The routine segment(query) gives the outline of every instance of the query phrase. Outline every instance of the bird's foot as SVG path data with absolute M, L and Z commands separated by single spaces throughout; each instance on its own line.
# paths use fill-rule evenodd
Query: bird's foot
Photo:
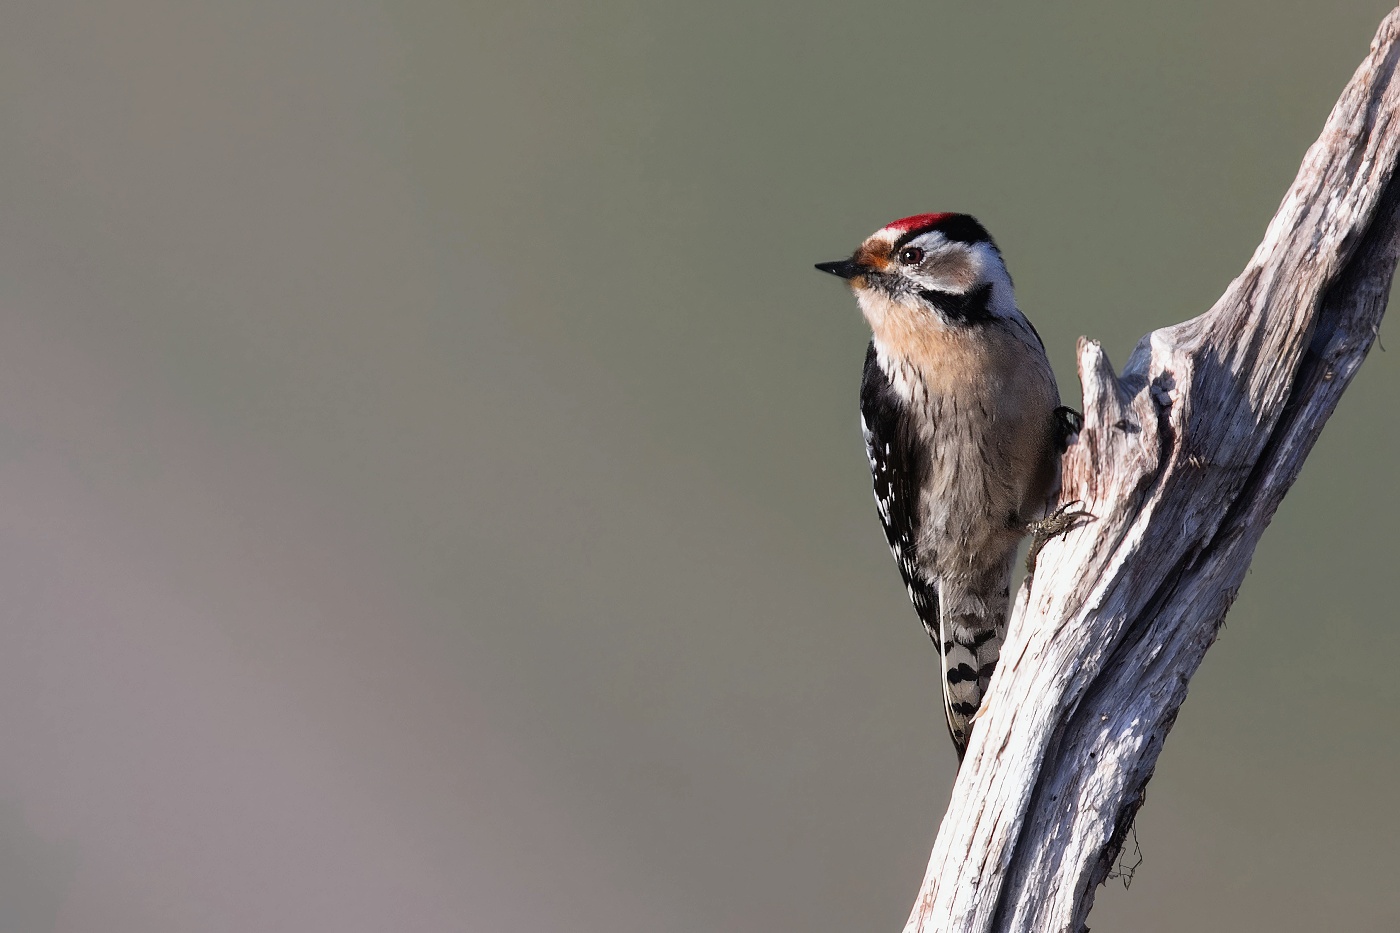
M 1076 527 L 1082 520 L 1095 518 L 1092 514 L 1079 508 L 1083 503 L 1077 500 L 1064 505 L 1045 518 L 1027 523 L 1026 529 L 1032 538 L 1026 564 L 1026 570 L 1029 575 L 1034 575 L 1038 554 L 1045 544 L 1056 537 L 1064 534 Z

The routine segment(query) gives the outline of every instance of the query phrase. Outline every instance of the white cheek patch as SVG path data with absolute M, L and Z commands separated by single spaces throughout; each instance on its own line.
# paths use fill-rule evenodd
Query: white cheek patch
M 945 246 L 945 256 L 933 258 L 928 264 L 926 274 L 920 277 L 930 289 L 958 294 L 965 294 L 975 288 L 989 284 L 993 287 L 987 309 L 993 316 L 1007 318 L 1016 317 L 1019 313 L 1016 308 L 1012 282 L 999 253 L 992 244 L 983 242 L 971 244 L 956 243 Z

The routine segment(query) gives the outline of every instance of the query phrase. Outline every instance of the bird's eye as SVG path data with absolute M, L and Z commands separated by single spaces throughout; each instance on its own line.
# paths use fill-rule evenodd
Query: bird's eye
M 924 251 L 916 247 L 907 247 L 899 252 L 899 261 L 906 265 L 913 265 L 921 262 L 924 256 Z

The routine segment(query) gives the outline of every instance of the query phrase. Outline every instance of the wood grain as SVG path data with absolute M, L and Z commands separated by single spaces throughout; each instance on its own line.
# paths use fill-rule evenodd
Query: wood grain
M 1382 23 L 1369 54 L 1345 88 L 1248 265 L 1209 312 L 1145 336 L 1118 377 L 1098 344 L 1081 338 L 1078 354 L 1086 426 L 1065 456 L 1064 499 L 1082 501 L 1095 519 L 1044 548 L 1035 575 L 1018 595 L 1002 656 L 905 933 L 1043 933 L 1084 931 L 1096 889 L 1112 866 L 1194 674 L 1236 594 L 1257 542 L 1378 333 L 1400 247 L 1400 181 L 1394 176 L 1400 148 L 1400 14 L 1397 9 Z

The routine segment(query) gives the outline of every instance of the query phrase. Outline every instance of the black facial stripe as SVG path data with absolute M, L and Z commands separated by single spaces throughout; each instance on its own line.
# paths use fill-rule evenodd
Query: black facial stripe
M 964 324 L 973 324 L 985 322 L 991 319 L 990 302 L 993 287 L 991 282 L 986 282 L 964 293 L 947 292 L 933 289 L 924 289 L 919 292 L 920 297 L 932 305 L 951 323 Z

